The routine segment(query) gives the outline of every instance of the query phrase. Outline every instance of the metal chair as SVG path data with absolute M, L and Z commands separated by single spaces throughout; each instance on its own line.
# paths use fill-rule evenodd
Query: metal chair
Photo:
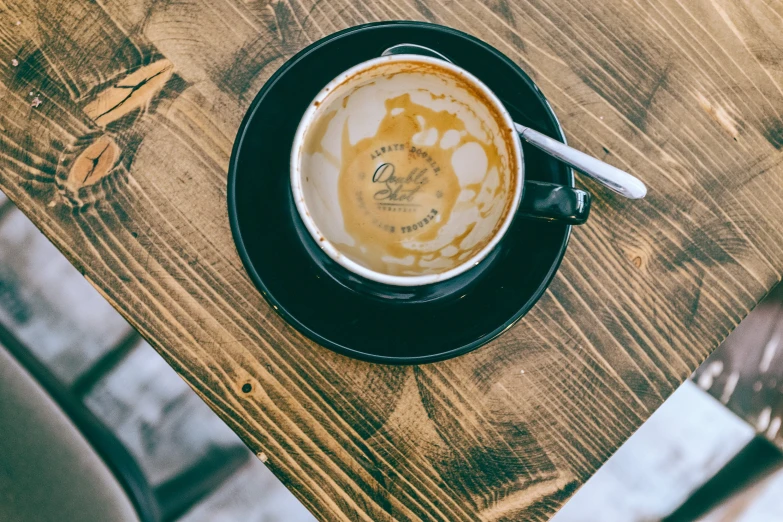
M 140 520 L 144 522 L 165 522 L 175 519 L 216 488 L 248 459 L 250 453 L 242 447 L 215 450 L 181 474 L 155 487 L 151 486 L 134 458 L 112 432 L 68 389 L 8 330 L 0 324 L 0 521 L 105 521 Z M 81 396 L 101 377 L 94 371 L 87 380 L 82 380 L 77 387 Z M 115 363 L 123 359 L 115 354 L 106 356 Z M 101 367 L 104 374 L 113 366 L 105 362 Z M 116 350 L 128 350 L 122 343 Z

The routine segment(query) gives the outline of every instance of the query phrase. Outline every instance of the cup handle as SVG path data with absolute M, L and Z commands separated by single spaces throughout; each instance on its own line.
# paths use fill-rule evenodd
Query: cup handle
M 529 218 L 558 221 L 574 225 L 582 224 L 588 219 L 591 201 L 590 193 L 577 189 L 550 183 L 535 181 L 526 181 L 524 186 L 523 197 L 517 214 Z

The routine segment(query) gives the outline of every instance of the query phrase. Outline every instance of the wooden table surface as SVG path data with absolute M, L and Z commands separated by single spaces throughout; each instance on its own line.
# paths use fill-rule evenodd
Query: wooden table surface
M 546 520 L 700 363 L 779 279 L 783 270 L 783 4 L 780 0 L 532 0 L 524 2 L 505 0 L 0 0 L 0 187 L 321 520 Z M 244 112 L 266 79 L 289 57 L 314 40 L 348 26 L 383 19 L 428 20 L 458 28 L 488 41 L 524 68 L 548 96 L 572 144 L 640 176 L 650 187 L 647 200 L 630 203 L 581 180 L 596 196 L 590 223 L 575 231 L 563 264 L 548 292 L 520 323 L 488 346 L 451 361 L 418 367 L 388 367 L 349 360 L 314 344 L 286 325 L 268 306 L 244 272 L 232 241 L 226 209 L 226 174 L 232 143 Z

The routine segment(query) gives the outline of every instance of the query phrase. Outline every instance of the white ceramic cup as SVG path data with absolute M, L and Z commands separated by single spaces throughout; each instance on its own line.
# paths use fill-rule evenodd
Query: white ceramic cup
M 313 239 L 331 259 L 353 273 L 373 281 L 396 286 L 418 286 L 440 282 L 468 271 L 488 255 L 506 233 L 520 203 L 524 178 L 524 163 L 521 143 L 510 115 L 495 94 L 476 77 L 456 65 L 418 54 L 377 57 L 345 71 L 323 88 L 310 105 L 299 124 L 291 153 L 291 184 L 297 211 Z

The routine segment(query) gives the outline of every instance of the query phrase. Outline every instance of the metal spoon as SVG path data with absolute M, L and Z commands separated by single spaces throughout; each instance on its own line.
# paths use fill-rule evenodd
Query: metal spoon
M 528 127 L 515 123 L 515 128 L 522 138 L 527 142 L 595 180 L 614 191 L 630 199 L 640 199 L 646 196 L 647 190 L 643 182 L 630 174 L 598 159 L 568 146 Z M 386 49 L 381 56 L 404 54 L 413 54 L 434 57 L 452 63 L 446 56 L 430 48 L 414 44 L 398 44 Z

